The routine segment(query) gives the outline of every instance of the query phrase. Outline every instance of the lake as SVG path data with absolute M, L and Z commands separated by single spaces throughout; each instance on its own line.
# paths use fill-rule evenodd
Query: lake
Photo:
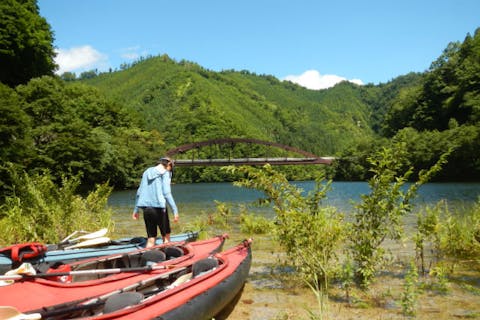
M 245 205 L 256 213 L 272 213 L 268 209 L 255 207 L 253 203 L 263 195 L 255 190 L 236 187 L 229 183 L 196 183 L 194 184 L 172 184 L 172 191 L 180 213 L 181 221 L 185 221 L 203 211 L 207 212 L 215 210 L 215 201 L 230 203 L 235 206 L 241 204 Z M 428 183 L 420 187 L 415 203 L 419 207 L 427 205 L 431 206 L 442 200 L 446 200 L 451 208 L 467 208 L 473 205 L 480 198 L 480 183 Z M 131 214 L 134 204 L 136 190 L 114 191 L 109 200 L 109 204 L 114 210 L 114 219 L 117 226 L 117 231 L 127 230 L 131 232 L 144 233 L 143 221 L 132 221 Z M 340 211 L 347 213 L 351 211 L 353 207 L 352 202 L 359 202 L 362 194 L 369 194 L 369 188 L 367 182 L 333 182 L 324 204 L 336 207 Z M 307 193 L 315 186 L 313 181 L 292 182 Z

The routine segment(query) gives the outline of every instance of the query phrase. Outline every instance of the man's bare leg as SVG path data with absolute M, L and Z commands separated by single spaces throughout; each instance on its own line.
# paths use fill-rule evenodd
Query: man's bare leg
M 166 234 L 166 235 L 162 237 L 163 241 L 163 243 L 167 243 L 170 242 L 170 234 Z
M 154 246 L 156 242 L 156 237 L 149 237 L 147 240 L 146 248 L 149 248 Z

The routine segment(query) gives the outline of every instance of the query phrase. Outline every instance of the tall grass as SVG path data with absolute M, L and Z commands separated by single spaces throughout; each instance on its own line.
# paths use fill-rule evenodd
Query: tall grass
M 63 177 L 59 185 L 54 182 L 52 176 L 47 172 L 30 176 L 25 173 L 18 173 L 11 171 L 12 181 L 14 181 L 13 192 L 0 207 L 0 232 L 3 236 L 0 240 L 2 245 L 23 242 L 37 241 L 49 243 L 55 243 L 77 230 L 95 231 L 100 228 L 106 227 L 113 231 L 112 211 L 107 206 L 107 201 L 112 189 L 107 184 L 99 185 L 86 196 L 79 195 L 76 191 L 80 182 L 79 177 Z

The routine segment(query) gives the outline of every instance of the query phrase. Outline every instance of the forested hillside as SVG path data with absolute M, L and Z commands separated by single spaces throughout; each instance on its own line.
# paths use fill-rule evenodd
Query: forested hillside
M 432 165 L 441 153 L 452 150 L 448 163 L 436 179 L 450 181 L 455 180 L 480 181 L 480 28 L 473 35 L 468 34 L 462 43 L 450 43 L 436 61 L 432 63 L 430 69 L 422 75 L 418 82 L 402 88 L 387 105 L 385 119 L 381 128 L 382 135 L 390 141 L 399 141 L 405 143 L 408 147 L 410 163 L 418 170 Z M 372 151 L 366 148 L 362 151 L 358 149 L 354 152 L 358 157 L 362 152 L 364 158 Z
M 176 62 L 165 56 L 153 57 L 138 62 L 123 71 L 100 75 L 84 82 L 98 88 L 107 95 L 122 102 L 130 109 L 138 112 L 143 119 L 145 128 L 149 130 L 154 129 L 163 134 L 168 147 L 172 147 L 191 142 L 222 137 L 248 137 L 283 143 L 321 155 L 332 155 L 372 135 L 369 106 L 361 98 L 362 88 L 356 85 L 345 83 L 325 92 L 311 91 L 294 84 L 282 82 L 271 76 L 259 76 L 246 71 L 242 72 L 229 71 L 221 72 L 210 71 L 190 62 Z

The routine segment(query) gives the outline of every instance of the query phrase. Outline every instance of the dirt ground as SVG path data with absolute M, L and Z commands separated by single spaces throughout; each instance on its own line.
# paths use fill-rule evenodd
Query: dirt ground
M 271 240 L 264 236 L 254 239 L 253 250 L 253 260 L 248 280 L 238 298 L 223 314 L 218 316 L 216 320 L 224 319 L 233 320 L 269 320 L 316 319 L 409 319 L 403 314 L 402 303 L 402 294 L 404 290 L 404 276 L 406 270 L 403 265 L 394 265 L 388 271 L 378 276 L 367 293 L 357 289 L 350 294 L 350 304 L 346 298 L 346 292 L 337 284 L 331 284 L 329 292 L 329 296 L 322 313 L 318 300 L 311 289 L 302 284 L 292 283 L 279 274 L 277 267 L 280 255 L 272 246 Z M 409 318 L 422 319 L 480 319 L 480 268 L 477 262 L 473 269 L 457 270 L 453 277 L 449 278 L 445 286 L 446 292 L 439 291 L 431 288 L 422 291 L 418 297 L 416 307 L 416 316 Z M 311 313 L 316 315 L 315 319 L 311 317 Z M 429 279 L 421 279 L 426 283 Z
M 290 293 L 285 290 L 257 289 L 253 283 L 248 282 L 243 291 L 240 298 L 229 315 L 223 319 L 234 320 L 271 320 L 310 319 L 308 310 L 318 315 L 317 319 L 322 319 L 319 315 L 319 306 L 312 292 L 307 289 L 296 290 Z M 480 296 L 476 294 L 470 294 L 458 289 L 451 289 L 452 291 L 444 296 L 440 296 L 428 294 L 423 294 L 419 299 L 416 319 L 480 319 Z M 370 299 L 365 299 L 363 303 L 349 304 L 343 301 L 335 301 L 335 297 L 330 297 L 323 315 L 323 319 L 407 319 L 402 312 L 402 307 L 398 297 L 392 296 L 387 292 L 372 292 L 374 296 Z M 389 286 L 392 290 L 396 289 Z

